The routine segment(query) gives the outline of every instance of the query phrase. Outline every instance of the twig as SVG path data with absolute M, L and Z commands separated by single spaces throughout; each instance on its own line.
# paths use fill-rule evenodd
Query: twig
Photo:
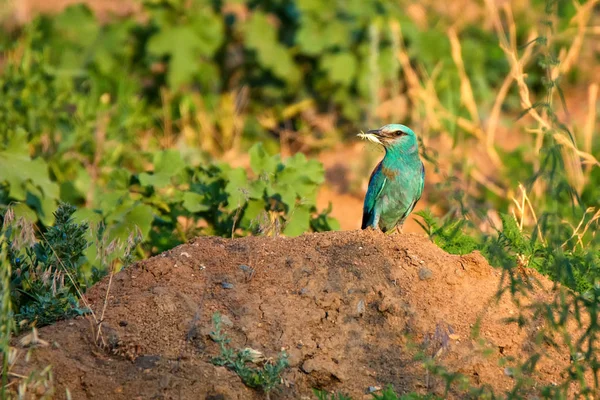
M 165 148 L 170 148 L 173 144 L 173 125 L 171 107 L 171 99 L 172 97 L 170 91 L 166 87 L 162 87 L 160 91 L 162 107 L 163 115 L 163 127 L 164 133 L 162 147 Z
M 111 271 L 110 273 L 109 280 L 106 292 L 102 311 L 100 320 L 97 326 L 96 338 L 95 339 L 97 344 L 101 336 L 101 331 L 102 323 L 104 322 L 104 318 L 106 310 L 108 304 L 108 300 L 111 287 L 115 269 L 114 266 L 114 261 L 111 267 Z M 103 340 L 103 345 L 105 346 L 106 344 Z
M 454 62 L 457 68 L 461 84 L 460 88 L 461 98 L 462 102 L 470 113 L 472 122 L 477 125 L 480 125 L 480 120 L 471 84 L 470 80 L 467 75 L 462 57 L 462 51 L 460 42 L 456 30 L 452 27 L 447 31 L 451 46 L 451 54 Z
M 520 217 L 518 219 L 516 214 L 513 209 L 513 215 L 518 222 L 519 220 L 519 228 L 522 232 L 524 226 L 524 222 L 526 214 L 526 205 L 529 210 L 531 214 L 533 220 L 537 228 L 538 234 L 542 243 L 546 243 L 545 242 L 542 232 L 539 226 L 537 217 L 532 204 L 527 194 L 525 187 L 520 183 L 518 187 L 521 195 L 521 201 L 519 202 L 516 197 L 513 197 L 512 200 L 516 207 L 519 212 Z
M 595 126 L 596 116 L 596 104 L 598 99 L 599 85 L 598 83 L 594 83 L 589 86 L 588 91 L 588 112 L 583 132 L 584 132 L 584 150 L 588 153 L 592 153 L 592 144 L 593 134 Z
M 510 72 L 505 78 L 499 90 L 490 114 L 486 131 L 487 143 L 487 147 L 494 146 L 496 130 L 499 122 L 502 106 L 511 86 L 514 81 L 514 77 Z M 533 46 L 528 46 L 521 57 L 521 62 L 526 63 L 528 62 L 532 54 Z
M 577 61 L 586 35 L 587 25 L 595 5 L 599 3 L 600 0 L 589 0 L 582 5 L 577 1 L 573 1 L 572 3 L 577 10 L 575 15 L 570 22 L 577 21 L 577 33 L 570 46 L 566 55 L 554 73 L 556 75 L 552 78 L 556 79 L 559 75 L 563 75 L 567 73 Z

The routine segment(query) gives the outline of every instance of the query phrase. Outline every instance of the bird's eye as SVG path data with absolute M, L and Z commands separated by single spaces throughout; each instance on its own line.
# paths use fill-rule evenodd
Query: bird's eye
M 399 130 L 395 132 L 396 136 L 401 136 L 406 134 L 406 133 L 400 130 Z

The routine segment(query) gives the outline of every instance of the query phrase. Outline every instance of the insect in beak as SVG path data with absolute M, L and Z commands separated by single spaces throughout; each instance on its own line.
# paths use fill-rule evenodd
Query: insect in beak
M 370 130 L 365 133 L 364 132 L 360 132 L 357 136 L 363 139 L 365 139 L 377 144 L 383 145 L 383 144 L 379 138 L 381 131 L 377 129 L 373 130 Z

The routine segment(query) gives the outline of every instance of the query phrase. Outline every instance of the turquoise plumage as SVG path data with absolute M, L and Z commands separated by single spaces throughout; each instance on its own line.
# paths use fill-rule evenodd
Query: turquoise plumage
M 424 166 L 419 156 L 418 142 L 415 133 L 409 128 L 400 124 L 390 124 L 374 130 L 359 134 L 359 136 L 383 146 L 385 150 L 385 156 L 372 172 L 364 202 L 362 224 L 361 229 L 372 228 L 386 232 L 396 228 L 400 231 L 405 220 L 412 211 L 422 195 L 424 185 L 425 173 Z

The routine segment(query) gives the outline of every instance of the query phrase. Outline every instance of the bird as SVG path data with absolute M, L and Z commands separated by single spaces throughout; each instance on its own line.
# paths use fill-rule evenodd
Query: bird
M 385 151 L 385 155 L 372 172 L 369 180 L 368 189 L 364 199 L 362 223 L 361 229 L 374 228 L 386 232 L 391 232 L 395 227 L 398 233 L 402 233 L 403 223 L 412 211 L 422 195 L 425 179 L 425 170 L 424 165 L 419 156 L 419 148 L 416 134 L 407 126 L 400 124 L 388 124 L 380 128 L 359 133 L 358 136 L 382 146 Z

